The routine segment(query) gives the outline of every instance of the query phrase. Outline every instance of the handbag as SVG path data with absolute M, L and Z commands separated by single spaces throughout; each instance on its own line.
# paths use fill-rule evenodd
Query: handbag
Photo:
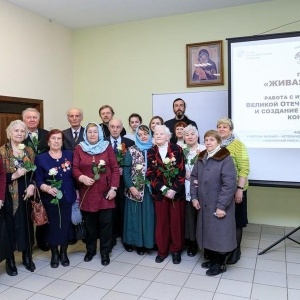
M 86 227 L 85 229 L 84 221 L 82 221 L 82 222 L 76 225 L 75 227 L 75 231 L 76 239 L 79 240 L 84 240 L 86 236 Z
M 81 223 L 82 221 L 82 215 L 80 209 L 79 202 L 75 201 L 77 202 L 74 202 L 72 206 L 71 221 L 73 225 L 77 225 Z
M 35 198 L 31 201 L 32 205 L 31 219 L 32 219 L 34 225 L 36 226 L 40 226 L 44 225 L 48 223 L 48 218 L 47 213 L 43 204 L 41 200 L 39 191 L 35 183 L 34 182 L 35 190 L 33 197 Z

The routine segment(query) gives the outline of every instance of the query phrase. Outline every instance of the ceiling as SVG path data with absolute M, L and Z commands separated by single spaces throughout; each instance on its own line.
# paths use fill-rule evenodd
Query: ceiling
M 71 29 L 77 29 L 114 24 L 133 21 L 182 14 L 191 13 L 221 8 L 257 3 L 271 1 L 273 0 L 4 0 L 27 10 L 33 12 L 54 22 Z

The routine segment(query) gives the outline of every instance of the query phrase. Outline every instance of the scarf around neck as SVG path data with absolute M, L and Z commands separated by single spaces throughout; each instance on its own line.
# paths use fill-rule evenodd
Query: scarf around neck
M 89 122 L 91 123 L 88 123 L 84 130 L 83 137 L 84 141 L 80 142 L 79 144 L 84 152 L 85 152 L 91 155 L 95 155 L 101 153 L 102 153 L 105 151 L 109 144 L 109 142 L 104 140 L 103 136 L 103 132 L 101 126 L 93 122 Z M 87 138 L 87 126 L 90 124 L 94 124 L 96 128 L 97 126 L 99 141 L 95 144 L 90 144 Z
M 221 143 L 221 147 L 225 147 L 232 143 L 235 139 L 235 138 L 234 134 L 231 134 L 230 136 L 225 139 L 223 139 Z

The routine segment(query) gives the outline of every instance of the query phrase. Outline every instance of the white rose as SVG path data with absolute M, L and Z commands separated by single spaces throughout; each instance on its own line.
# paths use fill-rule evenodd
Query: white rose
M 98 165 L 99 167 L 107 165 L 106 164 L 104 160 L 100 160 Z
M 53 176 L 57 175 L 58 172 L 56 168 L 52 168 L 51 170 L 50 168 L 48 175 Z
M 171 162 L 170 158 L 166 157 L 163 162 L 165 164 L 169 164 Z
M 121 151 L 122 149 L 122 144 L 119 144 L 117 147 L 117 149 Z
M 143 169 L 143 165 L 140 164 L 136 164 L 135 169 L 138 171 Z
M 37 140 L 38 136 L 36 132 L 33 133 L 31 133 L 31 137 L 34 138 L 36 138 Z
M 186 149 L 187 148 L 187 144 L 183 144 L 181 147 L 182 149 Z
M 173 156 L 171 159 L 172 162 L 176 162 L 176 158 Z
M 18 145 L 18 149 L 20 150 L 24 150 L 25 148 L 25 144 L 22 144 L 22 143 Z

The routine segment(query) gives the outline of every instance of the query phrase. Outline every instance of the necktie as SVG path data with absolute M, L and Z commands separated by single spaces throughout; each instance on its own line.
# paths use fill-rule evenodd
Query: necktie
M 76 130 L 74 133 L 74 141 L 77 142 L 78 138 L 78 133 Z
M 118 152 L 117 145 L 117 140 L 114 140 L 114 148 L 113 146 L 115 154 L 119 153 Z

